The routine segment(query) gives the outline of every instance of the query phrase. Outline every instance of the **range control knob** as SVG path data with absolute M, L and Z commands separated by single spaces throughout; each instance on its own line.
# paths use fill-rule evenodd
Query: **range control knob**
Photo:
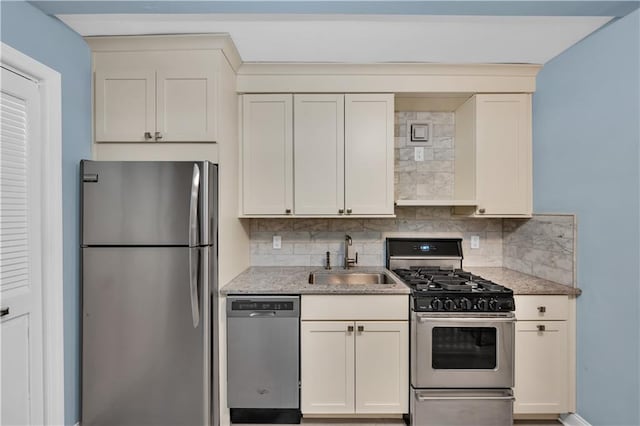
M 439 299 L 435 297 L 431 303 L 431 306 L 432 310 L 437 311 L 441 310 L 443 306 L 443 302 Z
M 481 298 L 477 301 L 476 305 L 479 311 L 487 311 L 489 306 L 488 301 L 482 298 Z
M 498 310 L 498 303 L 496 299 L 493 298 L 489 300 L 489 309 L 490 311 L 494 311 Z
M 454 311 L 456 307 L 456 306 L 453 300 L 447 298 L 444 303 L 445 312 L 446 311 Z
M 459 309 L 462 311 L 470 311 L 472 308 L 472 304 L 470 300 L 466 298 L 461 298 L 458 303 Z

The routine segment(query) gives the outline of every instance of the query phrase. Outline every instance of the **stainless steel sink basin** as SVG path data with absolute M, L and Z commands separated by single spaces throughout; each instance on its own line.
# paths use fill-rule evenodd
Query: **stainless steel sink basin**
M 339 284 L 356 285 L 379 284 L 394 284 L 395 282 L 391 277 L 384 273 L 340 272 L 318 272 L 309 274 L 309 284 L 316 284 L 326 285 Z

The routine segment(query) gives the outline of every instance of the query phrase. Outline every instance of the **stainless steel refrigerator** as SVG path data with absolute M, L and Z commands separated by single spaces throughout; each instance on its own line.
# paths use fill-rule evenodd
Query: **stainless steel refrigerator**
M 217 425 L 218 421 L 217 238 L 217 166 L 208 162 L 102 162 L 84 160 L 80 164 L 81 186 L 82 373 L 82 425 L 198 425 Z

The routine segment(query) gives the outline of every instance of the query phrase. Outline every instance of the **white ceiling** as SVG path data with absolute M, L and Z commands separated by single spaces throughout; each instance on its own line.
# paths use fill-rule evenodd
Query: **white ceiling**
M 368 63 L 392 62 L 471 63 L 525 63 L 544 64 L 609 21 L 611 17 L 589 16 L 574 17 L 560 16 L 533 17 L 527 16 L 356 15 L 307 15 L 193 14 L 130 14 L 114 15 L 104 14 L 88 15 L 74 14 L 57 17 L 83 36 L 100 35 L 180 34 L 187 33 L 230 33 L 244 62 L 323 62 Z

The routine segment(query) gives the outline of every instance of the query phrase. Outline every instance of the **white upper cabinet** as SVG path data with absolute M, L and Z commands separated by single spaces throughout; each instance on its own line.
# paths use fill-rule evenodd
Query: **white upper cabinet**
M 220 52 L 211 50 L 202 51 L 97 52 L 94 56 L 95 80 L 95 142 L 143 142 L 147 141 L 182 142 L 215 142 L 217 138 L 217 71 Z
M 118 141 L 141 142 L 148 140 L 155 130 L 155 69 L 149 66 L 144 54 L 128 52 L 126 53 L 102 53 L 96 59 L 95 86 L 95 137 L 97 142 L 110 141 Z
M 242 138 L 243 200 L 242 215 L 351 216 L 393 216 L 393 94 L 356 95 L 330 94 L 311 94 L 279 95 L 258 94 L 243 96 Z M 293 100 L 293 108 L 282 108 L 283 99 Z
M 242 101 L 242 173 L 243 213 L 249 215 L 280 215 L 291 214 L 293 210 L 293 181 L 292 94 L 282 95 L 244 95 Z
M 295 214 L 310 215 L 316 214 L 333 215 L 344 213 L 344 95 L 296 95 L 294 97 L 294 139 L 295 143 L 294 162 L 295 197 Z
M 345 213 L 354 215 L 387 214 L 392 215 L 394 211 L 394 157 L 393 141 L 394 133 L 394 96 L 390 94 L 350 94 L 345 96 Z
M 456 111 L 456 126 L 455 199 L 476 199 L 477 205 L 471 214 L 475 216 L 502 217 L 529 217 L 532 213 L 532 157 L 531 94 L 480 94 L 472 97 Z M 459 213 L 470 213 L 460 208 Z
M 513 94 L 511 95 L 476 95 L 477 128 L 476 141 L 476 158 L 478 214 L 491 215 L 519 215 L 530 216 L 532 212 L 532 141 L 531 118 L 531 94 Z

